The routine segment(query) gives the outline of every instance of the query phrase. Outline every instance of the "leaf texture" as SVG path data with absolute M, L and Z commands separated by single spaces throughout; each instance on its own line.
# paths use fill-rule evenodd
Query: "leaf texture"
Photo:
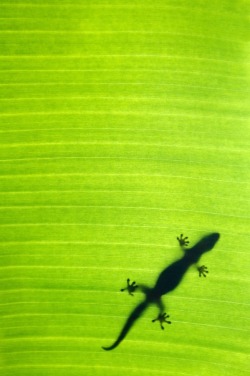
M 145 1 L 117 0 L 46 0 L 6 1 L 0 4 L 0 66 L 1 74 L 0 97 L 0 200 L 1 232 L 0 255 L 0 371 L 3 376 L 100 376 L 149 375 L 222 376 L 248 375 L 249 331 L 249 127 L 249 3 L 243 0 L 182 1 L 168 0 Z M 163 299 L 173 323 L 163 331 L 150 321 L 157 315 L 157 307 L 150 307 L 116 350 L 107 353 L 100 347 L 113 343 L 131 310 L 142 299 L 139 292 L 133 298 L 120 292 L 128 277 L 140 284 L 153 285 L 161 270 L 182 255 L 175 239 L 181 232 L 188 236 L 191 245 L 209 232 L 220 232 L 221 239 L 213 251 L 201 258 L 210 271 L 207 278 L 199 278 L 195 268 L 190 270 L 179 287 Z

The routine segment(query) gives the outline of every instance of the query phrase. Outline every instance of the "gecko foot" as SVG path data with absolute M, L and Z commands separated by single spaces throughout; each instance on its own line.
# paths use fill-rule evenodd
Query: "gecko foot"
M 152 320 L 152 322 L 159 321 L 160 323 L 161 329 L 164 330 L 164 328 L 162 324 L 164 322 L 170 324 L 171 324 L 171 321 L 168 321 L 167 318 L 171 317 L 165 313 L 160 313 L 156 319 Z
M 189 237 L 184 237 L 183 239 L 183 234 L 181 234 L 179 238 L 178 236 L 177 239 L 179 243 L 179 244 L 181 247 L 188 246 L 189 243 L 188 238 Z
M 204 276 L 202 277 L 206 277 L 206 274 L 209 273 L 209 272 L 206 266 L 205 265 L 201 265 L 203 266 L 197 267 L 197 269 L 199 273 L 199 277 Z
M 132 296 L 133 296 L 133 292 L 139 287 L 135 284 L 137 283 L 134 281 L 131 283 L 130 284 L 130 279 L 127 279 L 127 287 L 120 290 L 123 291 L 128 290 L 128 293 Z

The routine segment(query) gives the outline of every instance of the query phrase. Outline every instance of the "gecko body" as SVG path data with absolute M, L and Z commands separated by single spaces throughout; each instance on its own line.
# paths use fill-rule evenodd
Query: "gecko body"
M 150 288 L 145 286 L 141 286 L 141 290 L 145 293 L 145 297 L 144 301 L 138 304 L 136 308 L 132 311 L 118 337 L 116 341 L 110 347 L 103 347 L 104 350 L 111 350 L 117 347 L 125 337 L 138 318 L 141 317 L 142 313 L 152 304 L 156 304 L 159 308 L 160 312 L 157 318 L 152 322 L 159 320 L 161 325 L 161 328 L 164 329 L 162 323 L 165 322 L 169 324 L 172 323 L 166 319 L 169 317 L 164 312 L 164 306 L 161 297 L 173 290 L 178 286 L 186 272 L 190 267 L 192 265 L 197 263 L 203 253 L 210 251 L 214 247 L 220 236 L 219 233 L 213 233 L 204 237 L 196 244 L 191 248 L 185 250 L 184 256 L 167 267 L 161 272 L 153 288 Z M 128 289 L 134 291 L 137 287 L 134 281 L 130 286 L 128 281 Z M 204 266 L 199 269 L 204 271 Z M 182 239 L 178 239 L 181 245 Z M 131 291 L 128 292 L 132 295 Z

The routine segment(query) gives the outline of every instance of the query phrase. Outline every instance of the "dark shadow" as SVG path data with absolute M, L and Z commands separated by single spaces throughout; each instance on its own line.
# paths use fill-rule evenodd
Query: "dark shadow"
M 145 286 L 141 286 L 141 290 L 145 293 L 145 300 L 134 309 L 128 318 L 120 334 L 115 342 L 109 347 L 103 347 L 104 350 L 111 350 L 117 347 L 125 337 L 136 321 L 148 307 L 150 304 L 155 304 L 159 307 L 160 311 L 158 318 L 153 321 L 159 320 L 163 330 L 162 322 L 171 323 L 165 319 L 169 317 L 163 312 L 164 308 L 161 298 L 164 295 L 175 289 L 180 283 L 184 275 L 191 265 L 196 264 L 202 255 L 210 250 L 214 247 L 220 236 L 219 233 L 213 233 L 202 238 L 196 245 L 189 249 L 185 250 L 184 256 L 180 259 L 174 262 L 162 271 L 159 276 L 154 287 L 152 289 Z M 129 285 L 129 279 L 128 281 L 128 287 Z

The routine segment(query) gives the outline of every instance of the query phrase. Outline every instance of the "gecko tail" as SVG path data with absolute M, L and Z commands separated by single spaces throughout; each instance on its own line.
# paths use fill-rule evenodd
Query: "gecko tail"
M 120 334 L 117 339 L 111 346 L 107 347 L 102 347 L 103 349 L 107 351 L 112 350 L 118 346 L 125 337 L 135 322 L 141 315 L 143 311 L 147 308 L 149 303 L 148 302 L 146 299 L 145 301 L 139 304 L 132 312 L 126 322 Z
M 102 346 L 102 349 L 106 351 L 112 350 L 113 349 L 118 346 L 118 343 L 115 342 L 112 346 L 108 347 L 106 347 Z

